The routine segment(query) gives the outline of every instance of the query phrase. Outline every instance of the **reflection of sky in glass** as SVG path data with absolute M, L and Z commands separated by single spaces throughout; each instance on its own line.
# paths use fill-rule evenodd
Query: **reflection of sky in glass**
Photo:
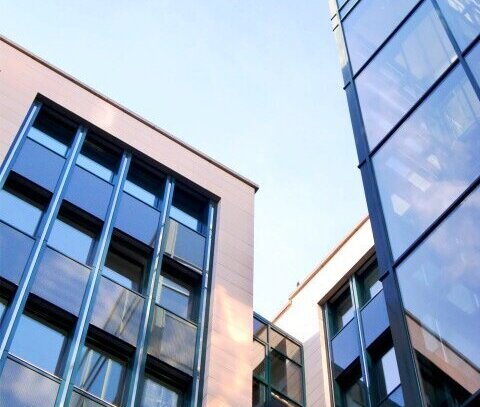
M 461 49 L 464 49 L 480 32 L 480 0 L 437 0 L 440 8 Z
M 179 404 L 179 397 L 178 393 L 162 384 L 156 381 L 149 378 L 146 378 L 144 386 L 142 400 L 140 406 L 143 407 L 177 407 Z
M 374 156 L 373 161 L 394 257 L 398 257 L 451 203 L 478 176 L 480 163 L 477 156 L 480 151 L 480 140 L 478 136 L 480 129 L 480 103 L 463 70 L 458 66 L 435 91 L 407 120 Z
M 462 362 L 474 369 L 480 369 L 480 228 L 480 190 L 476 189 L 405 261 L 397 270 L 404 305 L 408 314 L 422 326 L 421 337 L 415 340 L 424 342 L 424 347 L 439 357 L 454 352 Z M 448 364 L 454 359 L 443 356 L 444 362 Z
M 475 76 L 478 82 L 480 83 L 480 44 L 477 44 L 473 50 L 468 54 L 466 59 L 470 68 Z
M 418 0 L 362 0 L 343 23 L 343 28 L 345 35 L 351 64 L 354 72 L 358 70 L 396 27 L 412 8 L 416 4 Z M 378 25 L 378 21 L 383 22 Z
M 93 242 L 93 237 L 90 236 L 71 225 L 59 219 L 54 222 L 48 241 L 49 245 L 70 257 L 82 263 L 87 263 Z
M 27 202 L 19 197 L 4 190 L 0 190 L 0 218 L 11 225 L 32 236 L 34 235 L 42 214 L 41 209 Z
M 356 79 L 356 83 L 365 127 L 370 148 L 376 145 L 449 65 L 455 54 L 454 50 L 441 24 L 436 12 L 430 2 L 425 2 Z

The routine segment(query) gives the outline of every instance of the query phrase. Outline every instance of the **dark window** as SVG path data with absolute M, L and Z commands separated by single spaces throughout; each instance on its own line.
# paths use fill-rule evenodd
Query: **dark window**
M 54 113 L 50 112 L 46 109 L 42 109 L 28 133 L 28 137 L 33 140 L 62 156 L 66 156 L 68 148 L 71 144 L 76 132 L 76 127 L 72 124 L 68 123 L 60 118 Z
M 123 286 L 135 291 L 142 292 L 144 285 L 144 280 L 146 273 L 146 269 L 148 262 L 149 250 L 141 248 L 137 245 L 129 243 L 127 239 L 123 238 L 116 234 L 112 239 L 103 270 L 103 275 Z
M 6 309 L 7 305 L 6 301 L 2 298 L 0 298 L 0 324 L 1 322 Z
M 252 407 L 264 407 L 266 404 L 266 386 L 259 382 L 255 380 L 253 380 L 252 393 Z
M 253 372 L 254 376 L 262 379 L 266 379 L 266 359 L 265 361 L 266 353 L 266 349 L 264 345 L 259 342 L 254 340 L 253 342 L 254 354 L 254 367 Z
M 117 406 L 121 405 L 124 393 L 125 380 L 127 367 L 125 362 L 118 359 L 102 351 L 88 345 L 83 348 L 82 354 L 80 357 L 80 363 L 78 373 L 77 371 L 76 385 L 101 399 Z
M 380 354 L 374 354 L 372 357 L 372 378 L 376 403 L 378 403 L 384 399 L 400 385 L 400 380 L 396 356 L 394 348 L 390 346 L 386 349 L 382 349 Z
M 88 264 L 91 260 L 91 255 L 93 250 L 95 234 L 90 231 L 69 218 L 65 217 L 60 214 L 54 223 L 47 243 L 53 248 L 81 263 Z
M 172 218 L 194 230 L 201 233 L 205 231 L 207 208 L 207 203 L 203 200 L 193 195 L 186 192 L 180 188 L 176 188 L 174 192 L 170 214 Z
M 182 395 L 180 391 L 157 379 L 147 375 L 145 379 L 140 407 L 180 407 L 182 404 Z
M 331 316 L 332 326 L 332 335 L 340 331 L 354 316 L 354 308 L 349 288 L 346 288 L 339 296 L 330 303 Z
M 361 305 L 365 304 L 379 292 L 382 290 L 382 284 L 378 278 L 379 270 L 376 262 L 368 267 L 359 277 L 359 281 L 361 296 Z
M 163 189 L 164 180 L 149 169 L 142 165 L 134 162 L 131 166 L 124 186 L 124 190 L 133 196 L 147 204 L 154 207 L 158 207 Z
M 6 189 L 0 191 L 0 219 L 22 231 L 32 236 L 34 236 L 41 219 L 43 207 L 22 194 L 15 191 L 7 187 Z
M 270 355 L 271 365 L 271 382 L 273 387 L 293 400 L 299 403 L 303 403 L 303 383 L 301 367 L 279 353 L 275 351 L 271 351 Z
M 11 345 L 10 352 L 15 355 L 44 370 L 56 375 L 60 375 L 63 367 L 63 363 L 64 349 L 66 345 L 66 334 L 47 323 L 35 317 L 24 314 L 21 317 Z
M 430 2 L 424 2 L 382 50 L 358 76 L 356 82 L 364 124 L 370 148 L 375 147 L 379 142 L 445 70 L 455 57 L 455 52 L 435 10 Z
M 362 378 L 360 365 L 356 363 L 355 367 L 342 377 L 336 381 L 338 392 L 336 392 L 336 404 L 342 407 L 363 407 L 368 406 L 365 397 L 365 386 Z
M 119 154 L 113 152 L 99 143 L 93 138 L 87 138 L 77 159 L 77 165 L 98 176 L 108 182 L 112 182 L 114 174 L 118 166 Z

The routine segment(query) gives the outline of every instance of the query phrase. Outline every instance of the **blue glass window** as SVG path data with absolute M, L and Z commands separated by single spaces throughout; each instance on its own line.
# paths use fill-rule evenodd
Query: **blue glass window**
M 150 376 L 146 376 L 143 388 L 142 401 L 141 399 L 140 407 L 180 407 L 182 403 L 181 393 L 172 387 L 162 382 L 157 380 Z
M 458 44 L 463 51 L 480 32 L 480 2 L 477 0 L 438 0 L 439 6 L 446 20 L 456 39 Z
M 93 139 L 89 139 L 87 138 L 77 159 L 77 165 L 98 176 L 108 182 L 112 182 L 114 174 L 118 165 L 118 155 L 109 150 L 101 145 Z
M 479 83 L 480 85 L 480 43 L 474 47 L 474 49 L 467 55 L 466 59 L 470 68 L 475 76 L 478 84 Z
M 164 180 L 159 176 L 156 175 L 144 166 L 140 164 L 133 163 L 131 166 L 124 186 L 124 190 L 133 196 L 151 206 L 158 207 L 163 189 Z
M 61 375 L 63 353 L 66 343 L 66 337 L 64 333 L 35 318 L 24 314 L 21 317 L 11 345 L 10 352 L 15 355 L 44 370 L 57 375 Z
M 370 148 L 374 148 L 378 143 L 392 128 L 446 69 L 457 56 L 434 8 L 430 2 L 424 2 L 380 52 L 359 75 L 356 80 L 357 88 L 363 119 Z
M 121 405 L 124 393 L 124 389 L 126 372 L 126 363 L 111 356 L 102 351 L 85 346 L 81 355 L 79 369 L 77 373 L 76 385 L 101 399 L 117 406 Z
M 419 0 L 362 0 L 349 15 L 343 23 L 343 28 L 349 53 L 350 60 L 354 73 L 358 70 L 378 48 L 388 36 L 400 23 Z M 381 20 L 381 24 L 377 23 Z
M 168 277 L 164 275 L 162 278 L 162 286 L 159 295 L 160 296 L 159 305 L 168 310 L 184 318 L 188 319 L 192 319 L 193 295 L 192 287 L 184 283 L 169 276 Z
M 65 218 L 57 218 L 54 223 L 48 240 L 48 244 L 55 249 L 81 263 L 85 264 L 89 263 L 94 241 L 94 234 L 82 228 L 69 220 Z
M 76 132 L 76 128 L 72 125 L 58 118 L 55 114 L 48 111 L 49 110 L 42 109 L 29 131 L 28 133 L 28 137 L 33 140 L 62 156 L 65 157 L 69 146 L 70 146 Z
M 458 66 L 435 90 L 430 96 L 400 127 L 372 158 L 394 257 L 398 257 L 468 186 L 480 173 L 480 163 L 476 152 L 480 150 L 480 141 L 478 135 L 480 131 L 480 103 L 462 67 Z
M 206 202 L 199 199 L 190 194 L 187 193 L 181 189 L 177 188 L 174 193 L 170 215 L 172 218 L 198 232 L 203 232 L 204 228 L 207 208 Z
M 355 313 L 353 304 L 352 299 L 349 288 L 347 288 L 335 299 L 329 305 L 331 317 L 330 319 L 332 324 L 331 331 L 332 329 L 331 335 L 333 336 L 338 332 L 345 326 L 353 319 Z
M 42 215 L 42 211 L 41 207 L 27 198 L 18 194 L 13 191 L 5 190 L 0 190 L 0 219 L 26 233 L 32 236 L 34 236 Z

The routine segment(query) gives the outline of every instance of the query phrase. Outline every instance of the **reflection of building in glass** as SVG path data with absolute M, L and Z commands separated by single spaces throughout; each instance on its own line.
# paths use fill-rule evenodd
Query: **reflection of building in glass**
M 102 406 L 183 407 L 210 404 L 243 407 L 251 402 L 251 367 L 251 344 L 253 229 L 253 199 L 257 186 L 240 176 L 6 40 L 0 38 L 1 82 L 0 213 L 0 405 L 12 407 Z
M 286 406 L 299 407 L 306 406 L 304 386 L 303 355 L 302 345 L 297 340 L 257 314 L 255 314 L 253 320 L 253 349 L 254 357 L 253 368 L 252 407 L 281 407 Z
M 406 406 L 453 406 L 478 403 L 480 396 L 480 276 L 479 271 L 480 235 L 477 229 L 480 217 L 479 182 L 480 168 L 478 157 L 480 150 L 480 3 L 475 0 L 348 0 L 330 0 L 335 37 L 337 41 L 358 154 L 376 245 L 379 266 L 395 350 L 399 358 L 399 370 Z

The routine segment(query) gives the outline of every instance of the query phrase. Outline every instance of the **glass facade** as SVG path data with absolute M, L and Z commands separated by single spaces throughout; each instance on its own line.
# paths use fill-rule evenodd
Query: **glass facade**
M 215 202 L 188 187 L 180 184 L 162 168 L 83 126 L 76 124 L 46 105 L 35 101 L 31 121 L 27 123 L 0 185 L 0 339 L 4 357 L 0 361 L 0 402 L 12 407 L 49 406 L 124 406 L 129 405 L 182 407 L 198 405 L 192 396 L 198 392 L 200 372 L 193 367 L 201 365 L 202 349 L 198 333 L 206 319 L 200 316 L 199 303 L 208 301 L 206 245 L 212 239 Z M 176 232 L 172 252 L 167 252 L 161 243 L 178 224 L 190 232 Z M 39 395 L 33 398 L 31 388 Z
M 252 393 L 253 407 L 294 406 L 306 406 L 304 384 L 303 357 L 303 347 L 300 343 L 255 313 L 253 320 L 254 328 L 253 348 L 254 352 L 254 362 Z
M 340 289 L 324 307 L 326 316 L 330 358 L 331 372 L 335 405 L 344 407 L 357 406 L 377 406 L 383 403 L 395 393 L 401 399 L 401 390 L 397 364 L 397 360 L 393 346 L 391 333 L 387 315 L 385 299 L 381 282 L 378 279 L 378 265 L 374 259 L 370 259 L 356 274 L 351 277 L 347 285 Z M 338 305 L 346 302 L 348 297 L 352 315 L 347 324 L 338 329 L 338 314 L 344 311 Z M 403 402 L 390 405 L 394 407 L 404 406 Z
M 478 323 L 480 319 L 480 279 L 477 271 L 479 235 L 475 229 L 480 169 L 477 162 L 480 128 L 480 3 L 475 0 L 433 0 L 393 2 L 369 0 L 349 0 L 332 11 L 340 23 L 334 28 L 340 56 L 360 164 L 375 240 L 395 350 L 384 349 L 374 357 L 375 376 L 385 372 L 394 351 L 402 361 L 391 376 L 375 380 L 379 400 L 401 378 L 403 396 L 395 389 L 380 405 L 388 405 L 404 398 L 407 405 L 446 406 L 477 405 L 480 399 Z M 375 322 L 366 311 L 364 321 Z

